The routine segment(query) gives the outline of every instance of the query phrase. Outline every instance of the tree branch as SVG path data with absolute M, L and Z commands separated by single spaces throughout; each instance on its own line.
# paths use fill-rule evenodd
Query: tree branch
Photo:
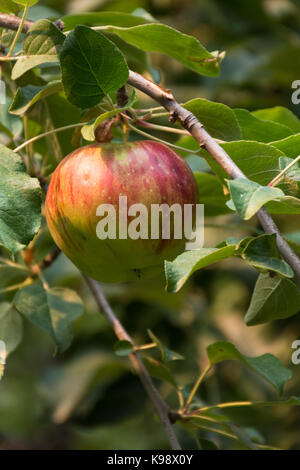
M 153 383 L 151 378 L 137 352 L 135 352 L 129 355 L 129 358 L 145 389 L 154 406 L 163 426 L 171 447 L 174 450 L 182 450 L 173 429 L 170 419 L 170 411 L 167 405 L 160 395 Z M 119 340 L 125 340 L 129 342 L 134 346 L 135 345 L 132 339 L 115 315 L 103 293 L 98 282 L 84 275 L 86 281 L 93 294 L 99 308 L 111 325 L 115 333 Z
M 1 28 L 17 31 L 21 21 L 21 18 L 11 14 L 7 14 L 1 13 L 0 16 L 0 24 Z M 28 20 L 25 20 L 22 30 L 23 33 L 26 33 L 33 24 L 33 22 Z
M 17 31 L 21 22 L 21 18 L 11 14 L 7 14 L 1 13 L 0 16 L 0 27 L 6 29 Z M 35 22 L 33 22 L 29 20 L 25 20 L 22 29 L 22 33 L 26 33 L 34 23 Z M 65 26 L 63 22 L 59 19 L 53 23 L 58 29 L 63 30 Z
M 116 92 L 117 103 L 119 107 L 125 107 L 128 102 L 128 97 L 125 84 Z
M 193 114 L 178 104 L 170 91 L 163 88 L 153 82 L 134 72 L 130 71 L 128 83 L 146 94 L 162 105 L 169 113 L 169 118 L 171 122 L 179 121 L 180 123 L 214 159 L 225 171 L 231 178 L 247 178 L 222 147 L 212 138 Z M 269 234 L 276 233 L 277 245 L 283 257 L 287 261 L 294 271 L 296 275 L 300 278 L 300 260 L 296 254 L 282 236 L 277 226 L 270 215 L 267 210 L 263 207 L 256 214 L 265 232 Z

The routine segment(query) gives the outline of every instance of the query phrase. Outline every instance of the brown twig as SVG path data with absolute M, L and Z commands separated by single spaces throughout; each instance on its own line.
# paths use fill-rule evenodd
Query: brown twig
M 116 96 L 117 104 L 119 108 L 125 107 L 127 104 L 129 100 L 125 84 L 117 91 Z M 124 114 L 132 118 L 132 113 L 128 110 L 126 110 L 123 114 L 123 118 L 124 118 Z M 126 119 L 124 119 L 125 123 L 126 123 Z
M 48 253 L 39 265 L 39 269 L 42 270 L 43 270 L 49 267 L 57 258 L 61 252 L 61 251 L 58 247 L 54 246 L 56 247 L 49 253 Z
M 7 14 L 1 13 L 0 16 L 0 25 L 2 28 L 17 31 L 20 23 L 21 22 L 21 18 L 11 14 Z M 35 22 L 33 22 L 29 20 L 25 20 L 22 29 L 22 33 L 26 33 L 34 23 Z M 62 20 L 58 19 L 53 23 L 58 29 L 63 30 L 65 26 Z
M 179 121 L 180 123 L 215 160 L 225 171 L 231 178 L 246 178 L 245 174 L 243 173 L 226 152 L 209 134 L 193 114 L 177 103 L 170 91 L 163 88 L 153 82 L 134 72 L 130 71 L 128 83 L 146 94 L 162 105 L 169 113 L 169 118 L 171 122 Z M 265 232 L 269 234 L 276 233 L 277 245 L 283 257 L 287 261 L 294 271 L 296 275 L 300 278 L 300 260 L 296 254 L 282 236 L 277 226 L 270 215 L 267 210 L 263 207 L 256 214 Z
M 0 18 L 0 26 L 3 28 L 11 30 L 17 31 L 21 21 L 21 18 L 11 14 L 7 14 L 1 13 Z M 30 28 L 33 24 L 33 22 L 28 20 L 25 20 L 22 30 L 23 33 L 26 33 Z
M 170 445 L 173 450 L 180 450 L 181 448 L 173 429 L 170 418 L 171 414 L 167 405 L 160 395 L 153 383 L 149 374 L 146 369 L 137 352 L 135 352 L 129 355 L 129 358 L 145 389 L 154 406 L 164 428 L 169 441 Z M 102 291 L 98 282 L 84 275 L 86 281 L 93 294 L 98 306 L 111 325 L 115 333 L 119 340 L 124 340 L 130 342 L 134 347 L 135 345 L 132 339 L 115 315 Z
M 117 103 L 120 108 L 125 107 L 128 102 L 128 95 L 126 90 L 126 86 L 124 85 L 116 92 Z

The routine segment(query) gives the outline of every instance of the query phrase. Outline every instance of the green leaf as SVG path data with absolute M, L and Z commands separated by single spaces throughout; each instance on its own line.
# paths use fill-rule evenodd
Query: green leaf
M 29 6 L 32 6 L 36 4 L 40 0 L 14 0 L 15 3 L 25 6 L 27 5 L 28 1 L 30 1 Z
M 245 109 L 235 109 L 234 112 L 237 119 L 242 132 L 242 136 L 243 140 L 248 140 L 259 141 L 265 143 L 269 143 L 269 142 L 282 139 L 294 133 L 290 128 L 284 125 L 275 122 L 263 120 L 258 118 Z
M 8 135 L 12 139 L 19 136 L 22 132 L 23 126 L 22 122 L 20 118 L 12 115 L 8 111 L 9 107 L 11 103 L 11 99 L 6 96 L 6 103 L 1 105 L 0 106 L 0 132 L 3 132 Z
M 62 19 L 65 25 L 65 30 L 70 30 L 74 28 L 78 24 L 82 25 L 93 26 L 105 26 L 109 25 L 121 27 L 128 27 L 140 25 L 142 24 L 153 23 L 153 19 L 148 19 L 142 16 L 127 13 L 111 11 L 104 11 L 100 12 L 95 12 L 81 13 L 63 16 Z
M 45 289 L 40 281 L 36 281 L 34 284 L 25 287 L 19 290 L 15 297 L 14 302 L 16 309 L 21 313 L 32 323 L 47 333 L 51 336 L 60 352 L 64 352 L 71 344 L 73 337 L 74 324 L 77 319 L 83 312 L 83 304 L 77 293 L 72 290 L 67 288 L 57 287 Z
M 300 133 L 300 121 L 296 115 L 291 111 L 287 108 L 280 106 L 275 106 L 277 107 L 262 109 L 252 112 L 252 114 L 262 120 L 271 121 L 284 125 L 288 127 L 295 133 Z
M 11 76 L 13 80 L 17 79 L 25 73 L 30 70 L 42 64 L 47 63 L 58 63 L 58 55 L 48 55 L 31 55 L 27 57 L 20 58 L 15 64 L 12 70 L 12 74 Z
M 34 23 L 25 36 L 23 43 L 23 54 L 29 57 L 20 58 L 13 67 L 12 74 L 12 79 L 15 80 L 29 70 L 44 63 L 58 62 L 58 54 L 60 51 L 65 38 L 65 36 L 50 20 L 44 19 Z
M 121 340 L 116 343 L 115 342 L 114 349 L 116 355 L 121 357 L 123 356 L 127 356 L 134 352 L 135 349 L 134 348 L 132 344 L 128 341 L 124 340 Z
M 235 245 L 235 253 L 236 255 L 240 255 L 243 253 L 244 249 L 251 240 L 254 240 L 254 237 L 249 236 L 244 238 L 234 237 L 229 237 L 223 242 L 218 245 L 218 248 L 221 247 L 229 245 Z
M 182 106 L 192 112 L 211 135 L 215 138 L 227 141 L 240 140 L 241 138 L 241 130 L 234 112 L 227 106 L 223 104 L 214 102 L 201 98 L 197 98 L 187 102 Z
M 239 216 L 246 220 L 250 219 L 261 207 L 269 201 L 276 198 L 284 197 L 284 194 L 282 190 L 274 187 L 262 186 L 252 181 L 242 178 L 238 178 L 234 180 L 228 180 L 228 185 L 233 203 Z
M 250 326 L 264 323 L 275 320 L 288 318 L 296 314 L 300 309 L 300 293 L 298 288 L 292 281 L 278 276 L 272 277 L 267 274 L 260 274 L 256 283 L 249 307 L 245 317 L 245 322 Z
M 296 181 L 300 181 L 300 164 L 299 160 L 297 161 L 288 157 L 281 157 L 279 160 L 279 167 L 280 171 L 284 170 L 289 164 L 293 163 L 289 170 L 287 170 L 284 176 L 286 178 L 291 179 Z
M 20 7 L 15 4 L 17 3 L 11 0 L 1 0 L 1 2 L 0 11 L 4 13 L 12 13 L 16 15 L 17 15 L 20 10 Z
M 199 143 L 190 135 L 183 135 L 185 136 L 180 136 L 178 140 L 175 143 L 180 146 L 187 149 L 185 150 L 187 151 L 181 150 L 176 151 L 182 156 L 185 157 L 191 155 L 192 155 L 189 151 L 190 150 L 199 150 Z M 198 159 L 200 163 L 203 158 L 199 155 L 193 155 L 196 159 Z M 200 171 L 198 167 L 197 169 L 199 171 Z M 202 172 L 202 167 L 201 170 Z
M 11 253 L 15 254 L 22 249 L 29 243 L 40 228 L 41 220 L 41 190 L 39 182 L 37 178 L 32 178 L 26 173 L 25 166 L 21 157 L 11 150 L 0 144 L 0 170 L 1 174 L 0 181 L 0 245 L 5 246 Z
M 137 72 L 140 73 L 147 71 L 154 77 L 156 70 L 152 67 L 150 62 L 148 53 L 128 43 L 115 34 L 106 32 L 105 36 L 113 42 L 118 47 L 125 57 L 127 62 L 128 66 Z M 155 74 L 158 75 L 158 73 Z
M 270 354 L 266 354 L 256 357 L 248 357 L 240 353 L 232 343 L 225 341 L 219 341 L 212 344 L 207 347 L 207 353 L 210 365 L 212 366 L 217 363 L 226 360 L 237 360 L 256 373 L 260 375 L 277 389 L 280 394 L 282 393 L 284 384 L 292 377 L 291 371 L 283 366 L 277 358 Z
M 283 196 L 277 201 L 274 200 L 267 203 L 266 206 L 267 210 L 272 214 L 300 214 L 300 199 L 297 198 L 292 196 Z
M 220 69 L 219 65 L 221 58 L 207 51 L 196 38 L 182 33 L 164 24 L 159 24 L 153 23 L 126 28 L 109 26 L 108 31 L 113 32 L 118 35 L 127 42 L 147 52 L 158 52 L 166 54 L 175 59 L 189 68 L 200 74 L 213 77 L 219 75 Z
M 249 264 L 260 270 L 270 270 L 287 277 L 294 277 L 294 273 L 290 266 L 281 257 L 276 242 L 276 234 L 269 235 L 265 234 L 250 240 L 244 249 L 241 256 Z
M 16 93 L 14 97 L 13 101 L 9 109 L 10 113 L 18 115 L 22 115 L 34 104 L 38 101 L 62 90 L 63 89 L 61 81 L 57 80 L 56 81 L 50 82 L 44 86 L 37 86 L 29 85 L 23 88 L 19 88 Z
M 284 233 L 283 235 L 286 240 L 293 248 L 296 252 L 300 254 L 300 231 L 292 231 L 294 232 Z
M 203 174 L 204 171 L 205 175 L 209 174 L 209 176 L 215 176 L 210 173 L 210 168 L 205 159 L 197 155 L 193 154 L 188 154 L 185 158 L 186 163 L 188 164 L 195 176 L 199 173 Z M 179 154 L 184 153 L 184 154 L 189 152 L 179 151 L 178 152 Z M 209 184 L 208 180 L 206 182 L 204 182 L 204 187 L 207 183 Z M 220 188 L 217 188 L 217 192 L 219 192 L 218 189 Z M 218 179 L 216 180 L 220 183 Z M 178 145 L 177 143 L 176 141 L 176 145 Z M 220 187 L 222 188 L 222 184 Z
M 182 360 L 185 358 L 180 354 L 167 348 L 154 334 L 149 328 L 147 331 L 150 338 L 156 344 L 160 351 L 161 355 L 161 360 L 164 362 L 170 362 L 176 360 Z
M 77 26 L 68 36 L 61 51 L 60 58 L 62 73 L 62 80 L 66 95 L 70 102 L 81 108 L 89 108 L 99 103 L 105 95 L 117 90 L 127 81 L 129 74 L 128 67 L 122 54 L 115 44 L 108 39 L 102 34 L 95 31 L 85 26 Z
M 111 118 L 127 109 L 132 106 L 136 98 L 136 94 L 135 89 L 127 105 L 121 108 L 117 108 L 107 112 L 100 114 L 92 124 L 86 125 L 81 128 L 81 133 L 84 139 L 88 141 L 94 141 L 95 139 L 95 131 L 97 127 L 100 124 L 106 120 Z
M 4 341 L 6 349 L 6 356 L 8 355 L 16 349 L 22 339 L 22 320 L 18 312 L 14 309 L 12 305 L 7 302 L 0 302 L 0 340 Z
M 22 268 L 21 266 L 12 264 L 9 263 L 9 260 L 0 260 L 0 292 L 3 293 L 13 285 L 19 284 L 25 282 L 28 277 L 30 270 L 25 267 Z
M 177 385 L 175 380 L 172 374 L 166 365 L 155 359 L 151 357 L 145 357 L 144 359 L 143 357 L 143 362 L 147 370 L 151 376 L 157 379 L 168 382 L 176 388 L 177 388 Z
M 270 144 L 274 147 L 275 147 L 285 154 L 285 156 L 290 157 L 288 158 L 295 159 L 299 154 L 300 156 L 300 132 L 299 134 L 290 136 L 284 139 L 275 141 Z
M 228 153 L 231 158 L 249 179 L 257 182 L 262 185 L 266 185 L 279 173 L 279 158 L 284 156 L 285 154 L 271 145 L 252 141 L 237 141 L 235 142 L 229 142 L 221 145 L 222 148 Z M 223 180 L 228 177 L 223 169 L 204 151 L 203 156 L 205 155 L 210 166 L 214 172 Z
M 205 212 L 205 216 L 214 216 L 222 214 L 225 214 L 230 212 L 226 205 L 226 201 L 228 200 L 228 196 L 225 196 L 223 189 L 222 183 L 217 177 L 213 175 L 208 173 L 203 173 L 197 171 L 193 173 L 196 180 L 198 191 L 198 202 L 204 205 Z M 198 156 L 196 159 L 200 160 Z
M 195 271 L 224 259 L 231 257 L 235 250 L 235 245 L 231 245 L 220 248 L 205 248 L 187 251 L 182 253 L 173 261 L 165 261 L 165 271 L 167 283 L 166 288 L 168 292 L 178 292 L 180 289 L 188 279 Z

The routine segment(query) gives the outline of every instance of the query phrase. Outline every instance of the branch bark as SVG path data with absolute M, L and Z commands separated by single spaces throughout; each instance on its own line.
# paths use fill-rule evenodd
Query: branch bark
M 151 378 L 137 352 L 135 352 L 129 355 L 129 358 L 145 389 L 150 399 L 154 406 L 163 426 L 171 447 L 174 450 L 182 450 L 173 429 L 170 419 L 171 414 L 167 405 L 157 390 L 153 383 Z M 93 294 L 99 308 L 111 325 L 115 333 L 119 340 L 125 340 L 129 342 L 134 346 L 135 346 L 133 339 L 130 336 L 115 315 L 106 298 L 103 293 L 101 288 L 98 282 L 84 275 L 84 277 L 89 287 Z
M 0 27 L 6 29 L 17 31 L 20 23 L 21 22 L 21 18 L 11 14 L 7 14 L 1 13 L 0 16 Z M 22 28 L 22 33 L 26 33 L 34 23 L 34 22 L 29 20 L 25 20 L 25 21 Z M 65 26 L 62 20 L 58 19 L 53 23 L 58 29 L 63 30 Z
M 128 84 L 138 89 L 162 105 L 169 113 L 169 118 L 172 123 L 178 120 L 183 127 L 194 137 L 201 147 L 205 149 L 225 171 L 231 178 L 247 178 L 222 147 L 212 138 L 193 114 L 177 103 L 174 97 L 170 91 L 163 88 L 153 82 L 130 70 Z M 300 278 L 300 260 L 296 254 L 282 236 L 279 229 L 268 211 L 263 207 L 256 214 L 266 234 L 276 233 L 277 245 L 283 257 L 292 268 L 297 277 Z
M 21 21 L 21 18 L 18 17 L 14 15 L 1 13 L 0 16 L 0 24 L 1 28 L 17 31 Z M 26 33 L 29 29 L 32 26 L 33 22 L 28 20 L 25 20 L 22 30 L 23 33 Z

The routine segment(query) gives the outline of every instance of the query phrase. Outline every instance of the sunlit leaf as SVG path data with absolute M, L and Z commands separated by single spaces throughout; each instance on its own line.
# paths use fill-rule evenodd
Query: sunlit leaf
M 0 245 L 5 246 L 13 255 L 22 249 L 29 243 L 40 228 L 41 220 L 41 190 L 39 182 L 37 178 L 32 178 L 26 173 L 23 161 L 19 155 L 6 147 L 0 144 L 0 168 L 1 172 L 0 185 L 1 198 L 0 201 Z
M 218 248 L 205 248 L 188 251 L 186 251 L 181 254 L 173 261 L 165 261 L 165 270 L 167 283 L 166 288 L 168 292 L 177 292 L 184 284 L 193 273 L 197 270 L 232 256 L 235 250 L 235 245 Z
M 211 76 L 215 76 L 219 75 L 220 69 L 219 64 L 221 60 L 220 58 L 207 51 L 195 37 L 184 34 L 166 25 L 162 24 L 153 23 L 129 27 L 129 28 L 109 26 L 108 31 L 113 32 L 118 35 L 127 42 L 145 51 L 160 52 L 170 56 L 177 60 L 189 68 L 203 75 Z
M 270 235 L 266 234 L 257 237 L 249 241 L 243 251 L 242 256 L 243 259 L 256 268 L 263 271 L 270 270 L 287 277 L 294 277 L 294 273 L 291 267 L 281 257 L 276 242 L 276 234 L 272 234 Z
M 57 287 L 45 289 L 39 280 L 37 282 L 18 291 L 14 300 L 14 304 L 17 310 L 23 315 L 32 323 L 47 333 L 51 336 L 60 352 L 65 351 L 71 344 L 73 337 L 74 324 L 77 319 L 83 312 L 83 304 L 76 292 L 68 288 Z
M 238 178 L 234 180 L 228 180 L 228 185 L 234 206 L 240 217 L 246 220 L 250 219 L 263 205 L 272 200 L 277 198 L 284 197 L 284 194 L 282 190 L 278 188 L 267 186 L 262 186 L 255 182 L 242 178 Z
M 209 360 L 210 366 L 225 360 L 237 360 L 239 361 L 253 371 L 260 375 L 274 386 L 278 391 L 281 394 L 285 383 L 293 376 L 290 370 L 284 367 L 276 357 L 270 354 L 266 354 L 256 357 L 248 357 L 239 352 L 235 346 L 229 342 L 225 341 L 219 341 L 212 344 L 207 347 L 207 353 Z
M 235 109 L 234 112 L 235 114 L 242 132 L 242 138 L 245 140 L 250 140 L 263 142 L 268 143 L 275 140 L 279 140 L 284 138 L 294 133 L 290 128 L 285 125 L 276 122 L 268 121 L 260 119 L 245 109 Z
M 29 57 L 19 58 L 12 70 L 12 79 L 15 80 L 29 70 L 44 63 L 49 63 L 58 62 L 58 54 L 65 39 L 65 35 L 49 20 L 43 19 L 34 23 L 26 34 L 23 43 L 23 55 Z
M 300 133 L 300 121 L 298 117 L 291 111 L 289 109 L 282 106 L 275 106 L 275 107 L 257 110 L 251 113 L 255 116 L 262 120 L 271 121 L 284 125 L 288 127 L 295 133 Z
M 300 291 L 294 283 L 288 279 L 277 276 L 273 277 L 267 274 L 260 274 L 260 275 L 256 283 L 254 291 L 252 295 L 251 302 L 245 317 L 245 322 L 249 325 L 255 325 L 275 320 L 288 318 L 296 314 L 300 309 Z
M 169 349 L 157 338 L 152 331 L 148 329 L 148 335 L 157 346 L 159 349 L 161 354 L 161 358 L 163 362 L 170 362 L 176 360 L 183 360 L 184 358 L 182 355 L 176 352 Z
M 193 113 L 211 135 L 216 138 L 227 141 L 240 140 L 241 138 L 241 131 L 236 117 L 233 111 L 227 106 L 221 103 L 214 102 L 201 98 L 196 98 L 185 103 L 184 107 Z
M 61 81 L 58 80 L 51 82 L 50 81 L 47 85 L 39 87 L 40 86 L 29 85 L 23 88 L 19 88 L 16 93 L 14 97 L 13 101 L 9 109 L 10 113 L 18 115 L 22 115 L 34 104 L 38 101 L 62 90 L 63 89 Z

